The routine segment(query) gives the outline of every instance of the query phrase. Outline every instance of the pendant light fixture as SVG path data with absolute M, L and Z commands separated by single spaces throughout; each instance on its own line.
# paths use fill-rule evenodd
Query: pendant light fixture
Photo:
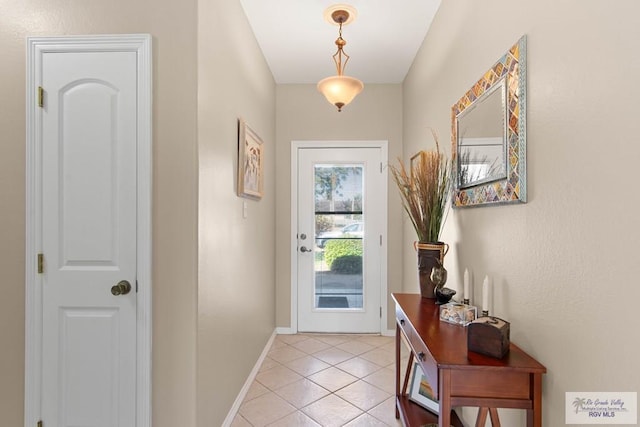
M 338 51 L 333 55 L 333 59 L 336 65 L 337 75 L 326 78 L 320 81 L 317 85 L 318 90 L 324 95 L 328 102 L 336 106 L 341 113 L 343 107 L 348 104 L 362 91 L 364 84 L 359 80 L 355 78 L 343 75 L 344 69 L 350 57 L 342 50 L 347 43 L 342 37 L 342 25 L 351 22 L 355 17 L 355 11 L 351 6 L 341 5 L 337 5 L 328 8 L 324 15 L 329 14 L 330 19 L 339 26 L 339 35 L 335 42 Z

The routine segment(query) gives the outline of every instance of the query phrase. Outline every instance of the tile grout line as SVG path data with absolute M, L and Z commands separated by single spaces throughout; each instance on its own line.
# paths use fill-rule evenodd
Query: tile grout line
M 241 408 L 247 403 L 270 394 L 295 410 L 287 409 L 275 418 L 268 420 L 266 424 L 277 423 L 298 413 L 322 425 L 322 417 L 314 417 L 310 407 L 332 396 L 356 411 L 341 421 L 343 426 L 365 415 L 372 417 L 383 425 L 390 425 L 371 412 L 394 397 L 395 391 L 390 394 L 390 389 L 395 389 L 395 382 L 386 390 L 364 379 L 376 374 L 385 374 L 384 369 L 390 370 L 389 374 L 396 371 L 388 369 L 395 363 L 395 351 L 392 337 L 361 335 L 356 336 L 336 335 L 322 335 L 299 334 L 295 335 L 279 335 L 273 342 L 254 382 L 260 384 L 266 391 L 255 396 L 247 396 Z M 307 380 L 323 391 L 322 395 L 310 399 L 299 406 L 284 396 L 282 390 L 303 380 Z M 363 382 L 368 389 L 379 394 L 372 405 L 365 410 L 339 394 L 342 390 Z M 287 379 L 280 383 L 280 377 L 274 384 L 266 384 L 260 381 L 260 375 L 276 368 L 280 368 L 292 373 L 295 377 Z M 332 368 L 349 377 L 329 387 L 324 382 L 310 378 Z M 325 366 L 318 369 L 311 368 L 303 373 L 286 365 L 309 356 Z M 370 366 L 356 375 L 338 365 L 358 359 L 358 363 Z M 378 356 L 392 355 L 391 361 L 377 358 L 375 362 L 361 356 L 375 351 Z M 240 425 L 254 425 L 251 418 L 244 415 L 241 410 L 238 414 Z M 263 370 L 267 362 L 275 364 Z M 324 352 L 324 359 L 316 355 Z M 399 425 L 394 417 L 395 426 Z M 352 351 L 345 350 L 348 346 Z M 376 369 L 370 369 L 373 364 Z M 261 420 L 252 420 L 257 423 Z

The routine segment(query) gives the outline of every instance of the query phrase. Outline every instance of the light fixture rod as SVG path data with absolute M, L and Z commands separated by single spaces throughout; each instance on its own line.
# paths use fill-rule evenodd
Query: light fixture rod
M 342 38 L 342 22 L 340 22 L 339 32 L 339 36 L 336 40 L 335 43 L 338 48 L 337 52 L 333 55 L 333 59 L 336 65 L 337 75 L 342 76 L 347 63 L 350 57 L 343 49 L 347 42 Z M 344 56 L 344 61 L 342 60 Z

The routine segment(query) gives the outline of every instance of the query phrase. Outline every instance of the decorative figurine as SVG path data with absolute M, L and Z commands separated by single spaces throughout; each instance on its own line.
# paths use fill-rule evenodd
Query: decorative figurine
M 445 288 L 444 285 L 447 279 L 447 271 L 442 264 L 439 259 L 435 258 L 436 264 L 432 269 L 430 277 L 435 286 L 434 293 L 436 297 L 436 304 L 447 304 L 456 293 L 456 291 L 449 288 Z

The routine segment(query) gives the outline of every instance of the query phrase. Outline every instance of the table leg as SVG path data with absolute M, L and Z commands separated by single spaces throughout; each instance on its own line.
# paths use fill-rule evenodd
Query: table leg
M 488 408 L 486 407 L 479 408 L 475 426 L 478 427 L 485 427 L 488 413 Z
M 492 427 L 501 427 L 497 409 L 495 408 L 489 408 L 489 412 L 491 421 Z
M 451 398 L 450 394 L 451 388 L 451 371 L 448 369 L 442 369 L 440 372 L 439 389 L 438 394 L 440 407 L 439 420 L 438 427 L 450 427 L 451 423 Z
M 542 374 L 536 373 L 530 374 L 531 388 L 530 394 L 532 401 L 532 409 L 527 409 L 527 427 L 542 427 Z
M 487 417 L 488 413 L 490 415 L 491 423 L 492 427 L 501 427 L 501 426 L 497 409 L 495 408 L 480 407 L 476 421 L 476 427 L 485 427 Z
M 396 348 L 395 347 L 396 370 L 396 396 L 395 415 L 396 419 L 400 419 L 400 415 L 397 402 L 398 398 L 400 395 L 400 377 L 401 349 L 401 333 L 399 325 L 396 322 L 396 338 L 395 342 Z
M 407 394 L 407 389 L 412 369 L 413 359 L 414 361 L 414 356 L 413 352 L 410 352 L 409 356 L 406 370 L 403 385 L 401 391 L 401 395 L 403 395 Z

